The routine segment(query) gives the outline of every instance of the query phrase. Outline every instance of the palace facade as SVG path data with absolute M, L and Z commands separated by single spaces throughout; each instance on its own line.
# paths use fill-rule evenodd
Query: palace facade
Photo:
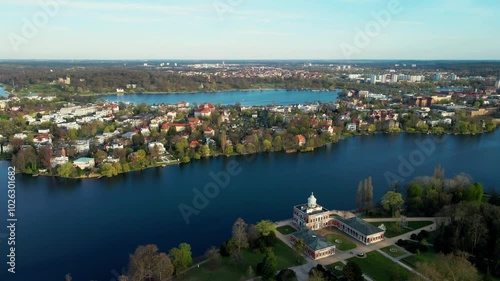
M 303 239 L 307 246 L 306 252 L 311 258 L 316 259 L 323 258 L 335 254 L 335 246 L 327 240 L 313 231 L 331 226 L 332 225 L 363 244 L 368 245 L 384 240 L 384 230 L 370 224 L 357 217 L 348 218 L 344 218 L 338 215 L 336 211 L 331 211 L 318 204 L 313 192 L 308 199 L 307 204 L 302 204 L 294 206 L 293 211 L 293 222 L 300 230 L 291 235 L 292 244 L 296 239 Z

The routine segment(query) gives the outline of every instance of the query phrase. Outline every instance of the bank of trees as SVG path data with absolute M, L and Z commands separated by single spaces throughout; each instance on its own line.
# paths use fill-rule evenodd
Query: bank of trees
M 186 270 L 192 263 L 192 255 L 190 245 L 185 243 L 181 243 L 178 248 L 172 248 L 168 254 L 160 252 L 156 245 L 151 244 L 143 246 L 139 246 L 129 258 L 128 273 L 120 277 L 119 281 L 162 281 L 171 280 L 173 275 L 178 275 Z
M 446 178 L 444 169 L 439 166 L 435 170 L 433 176 L 428 176 L 415 178 L 407 187 L 405 205 L 407 214 L 415 216 L 437 216 L 449 218 L 449 223 L 440 226 L 435 237 L 434 246 L 436 252 L 441 252 L 448 256 L 442 260 L 450 260 L 464 265 L 471 264 L 485 274 L 490 274 L 496 277 L 500 277 L 500 221 L 500 207 L 483 201 L 483 186 L 477 182 L 473 182 L 472 178 L 465 174 L 460 174 L 452 178 Z M 452 273 L 442 273 L 446 275 L 436 275 L 431 265 L 424 267 L 424 272 L 429 272 L 427 276 L 432 279 L 436 276 L 445 276 Z M 464 278 L 455 280 L 476 280 L 473 274 Z M 458 258 L 455 254 L 459 252 L 463 253 Z M 447 268 L 444 263 L 442 268 Z M 496 203 L 494 199 L 491 203 Z

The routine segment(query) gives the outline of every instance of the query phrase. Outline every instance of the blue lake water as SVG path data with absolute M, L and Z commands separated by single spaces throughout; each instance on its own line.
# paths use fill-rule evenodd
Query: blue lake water
M 191 104 L 194 102 L 199 103 L 210 102 L 214 104 L 232 105 L 239 102 L 243 106 L 276 104 L 281 105 L 296 104 L 319 101 L 324 102 L 336 101 L 337 97 L 341 90 L 329 91 L 297 91 L 275 90 L 253 90 L 251 91 L 235 91 L 208 93 L 173 93 L 151 94 L 137 94 L 109 95 L 101 96 L 103 99 L 114 102 L 125 102 L 140 103 L 144 102 L 148 104 L 161 104 L 159 103 L 174 104 L 184 100 Z
M 218 157 L 200 160 L 184 165 L 177 165 L 131 173 L 108 179 L 72 180 L 16 175 L 17 217 L 16 241 L 17 273 L 13 275 L 7 273 L 7 246 L 5 237 L 0 236 L 0 280 L 21 281 L 44 281 L 63 280 L 65 273 L 71 273 L 74 280 L 88 280 L 109 281 L 114 278 L 113 271 L 119 272 L 127 264 L 128 256 L 140 244 L 156 243 L 163 252 L 183 242 L 191 243 L 194 255 L 200 255 L 210 246 L 219 244 L 230 237 L 232 223 L 240 216 L 250 224 L 263 219 L 282 220 L 290 217 L 293 205 L 305 202 L 310 193 L 314 192 L 320 204 L 330 209 L 353 209 L 356 205 L 356 191 L 359 181 L 369 176 L 373 178 L 375 199 L 379 200 L 389 188 L 385 176 L 389 172 L 407 181 L 416 176 L 431 175 L 435 166 L 441 163 L 448 178 L 465 171 L 487 188 L 493 187 L 500 191 L 498 180 L 498 161 L 500 154 L 500 129 L 493 133 L 474 136 L 446 136 L 435 139 L 427 135 L 378 135 L 353 137 L 309 153 L 299 154 L 265 153 L 250 157 Z M 228 163 L 237 163 L 240 173 L 229 178 L 229 183 L 203 208 L 186 223 L 179 210 L 180 203 L 193 206 L 194 189 L 202 190 L 207 184 L 215 182 L 210 174 L 226 170 Z M 7 170 L 10 162 L 2 161 L 0 165 L 0 234 L 6 234 Z M 411 167 L 405 167 L 403 174 L 398 171 L 407 160 Z

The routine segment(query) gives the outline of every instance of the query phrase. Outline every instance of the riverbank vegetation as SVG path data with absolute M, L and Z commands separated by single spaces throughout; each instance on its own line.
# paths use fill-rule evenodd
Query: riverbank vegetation
M 437 166 L 433 175 L 414 178 L 408 185 L 393 184 L 391 193 L 406 194 L 404 201 L 395 208 L 388 208 L 378 207 L 379 212 L 386 212 L 386 215 L 398 217 L 401 221 L 392 223 L 384 223 L 388 230 L 385 237 L 390 237 L 391 230 L 394 236 L 424 226 L 426 222 L 406 222 L 405 218 L 409 216 L 418 217 L 441 217 L 438 227 L 434 232 L 421 231 L 418 235 L 412 233 L 411 240 L 399 240 L 397 244 L 415 255 L 405 258 L 404 262 L 417 269 L 422 269 L 421 273 L 432 279 L 437 273 L 432 265 L 433 261 L 444 259 L 436 256 L 439 252 L 446 255 L 446 259 L 457 260 L 464 264 L 470 264 L 470 268 L 482 274 L 486 280 L 493 280 L 490 278 L 500 278 L 500 220 L 500 206 L 496 192 L 492 191 L 487 201 L 483 200 L 484 193 L 482 183 L 474 182 L 471 177 L 465 174 L 460 174 L 452 178 L 446 178 L 443 167 Z M 459 279 L 462 280 L 480 280 L 477 272 L 473 279 Z M 372 224 L 378 226 L 381 222 L 372 222 Z M 378 212 L 374 210 L 370 212 Z

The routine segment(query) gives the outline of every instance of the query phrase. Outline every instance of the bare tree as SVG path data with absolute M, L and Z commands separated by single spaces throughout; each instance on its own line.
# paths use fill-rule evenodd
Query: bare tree
M 363 198 L 362 181 L 360 181 L 358 186 L 356 199 L 358 210 L 363 210 Z
M 232 230 L 232 239 L 237 250 L 238 256 L 241 252 L 241 248 L 245 248 L 249 246 L 248 242 L 247 229 L 247 225 L 243 219 L 242 218 L 238 218 L 234 224 Z

